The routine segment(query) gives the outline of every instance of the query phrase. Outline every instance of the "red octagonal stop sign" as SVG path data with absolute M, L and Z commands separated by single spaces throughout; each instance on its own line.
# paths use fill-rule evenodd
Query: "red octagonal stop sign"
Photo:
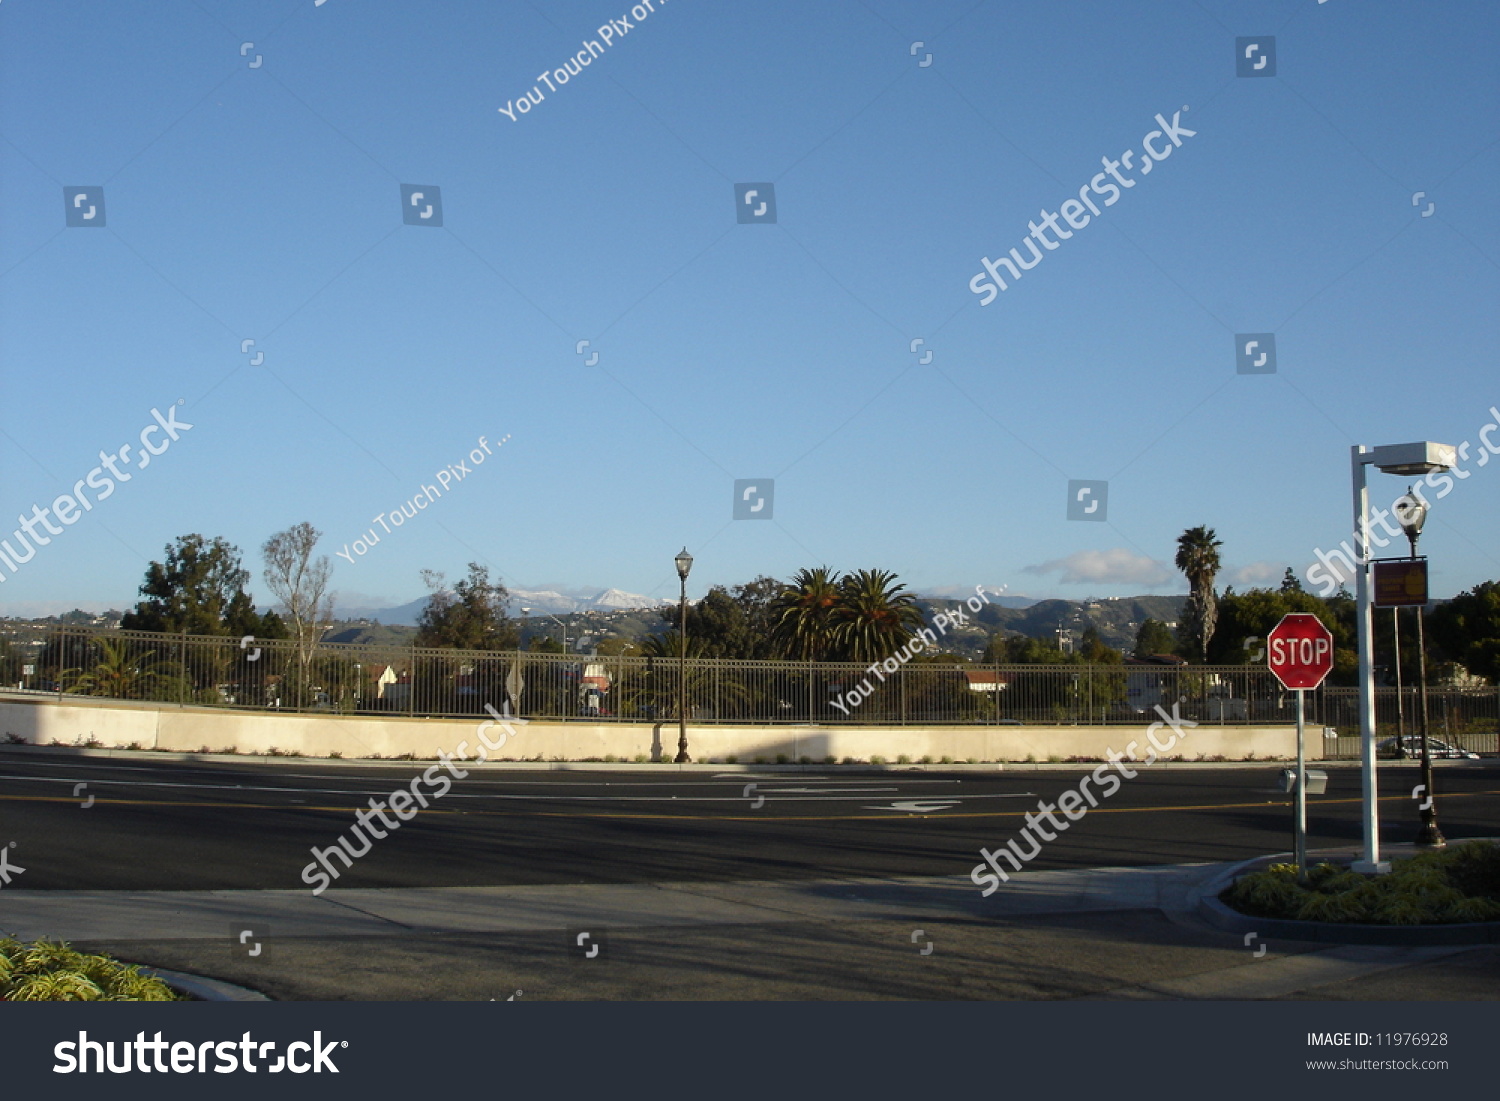
M 1327 627 L 1312 613 L 1289 613 L 1267 635 L 1267 661 L 1271 671 L 1288 689 L 1309 689 L 1318 687 L 1333 668 L 1333 636 Z

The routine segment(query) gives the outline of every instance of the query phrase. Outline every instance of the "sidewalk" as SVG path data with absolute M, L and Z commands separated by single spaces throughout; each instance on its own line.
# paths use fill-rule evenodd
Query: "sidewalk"
M 28 939 L 46 935 L 136 961 L 239 983 L 280 999 L 505 999 L 521 989 L 523 1000 L 865 999 L 1238 998 L 1492 998 L 1500 985 L 1500 948 L 1353 948 L 1291 943 L 1253 944 L 1209 927 L 1192 912 L 1198 893 L 1226 864 L 1021 873 L 986 900 L 965 877 L 373 890 L 172 892 L 48 892 L 7 889 L 0 895 L 0 930 Z M 572 950 L 569 938 L 582 930 L 603 949 L 591 960 Z M 255 959 L 236 949 L 236 930 L 244 928 L 263 946 Z

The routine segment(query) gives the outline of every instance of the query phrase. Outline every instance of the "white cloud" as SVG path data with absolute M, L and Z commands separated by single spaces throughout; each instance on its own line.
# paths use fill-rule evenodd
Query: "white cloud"
M 1035 574 L 1061 573 L 1061 584 L 1134 585 L 1153 587 L 1164 585 L 1172 581 L 1176 574 L 1163 563 L 1123 548 L 1113 548 L 1101 551 L 1094 550 L 1080 551 L 1063 558 L 1024 568 L 1023 572 Z
M 1279 583 L 1284 574 L 1286 563 L 1280 562 L 1260 561 L 1226 571 L 1224 578 L 1226 582 L 1238 586 L 1264 586 L 1274 583 Z

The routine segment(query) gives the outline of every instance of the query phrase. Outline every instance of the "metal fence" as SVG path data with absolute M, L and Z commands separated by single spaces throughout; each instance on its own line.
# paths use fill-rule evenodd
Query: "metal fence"
M 676 660 L 322 643 L 303 661 L 294 642 L 130 632 L 86 627 L 29 628 L 0 628 L 0 685 L 28 692 L 92 696 L 245 709 L 441 717 L 473 715 L 511 702 L 520 716 L 558 720 L 676 722 L 679 713 L 679 666 Z M 988 665 L 911 662 L 890 672 L 850 663 L 811 663 L 689 658 L 684 671 L 687 718 L 692 723 L 919 725 L 958 724 L 1146 724 L 1157 720 L 1158 703 L 1200 723 L 1257 724 L 1294 722 L 1296 700 L 1261 666 Z M 1500 715 L 1500 689 L 1441 689 L 1430 692 L 1433 736 L 1483 752 L 1496 752 Z M 1326 687 L 1308 695 L 1308 723 L 1337 730 L 1327 749 L 1340 755 L 1357 753 L 1358 716 L 1355 689 Z M 1395 692 L 1382 688 L 1377 705 L 1381 737 L 1397 733 Z M 1408 689 L 1403 700 L 1407 733 L 1415 732 L 1415 694 Z

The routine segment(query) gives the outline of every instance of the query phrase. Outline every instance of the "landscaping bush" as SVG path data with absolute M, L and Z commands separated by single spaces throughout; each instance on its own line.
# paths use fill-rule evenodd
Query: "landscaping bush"
M 40 941 L 25 943 L 8 937 L 0 940 L 0 1001 L 170 1001 L 185 1000 L 159 979 L 142 975 L 137 966 L 124 964 L 105 956 L 82 954 L 60 942 Z
M 1500 845 L 1476 841 L 1394 862 L 1391 873 L 1371 878 L 1327 862 L 1310 868 L 1306 885 L 1297 883 L 1295 865 L 1282 863 L 1243 877 L 1223 894 L 1222 901 L 1243 913 L 1262 917 L 1326 922 L 1407 925 L 1500 921 Z

